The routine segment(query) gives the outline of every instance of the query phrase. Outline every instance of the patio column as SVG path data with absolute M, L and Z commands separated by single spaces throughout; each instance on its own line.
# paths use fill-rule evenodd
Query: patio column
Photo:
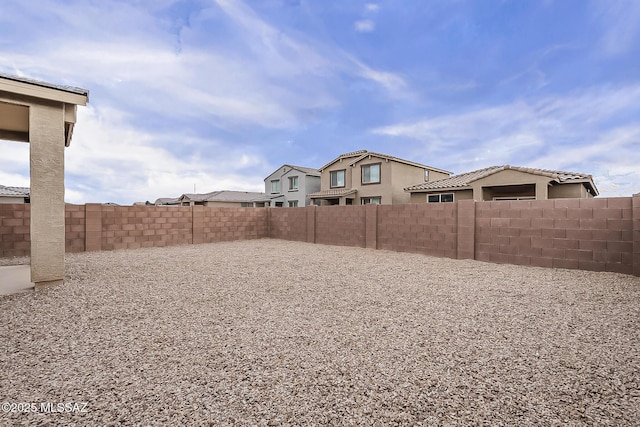
M 535 190 L 536 192 L 536 200 L 547 200 L 548 198 L 548 183 L 546 182 L 538 182 L 537 181 Z
M 64 104 L 57 102 L 42 102 L 30 105 L 29 118 L 30 164 L 31 186 L 31 221 L 30 225 L 31 239 L 31 280 L 35 283 L 36 288 L 55 284 L 61 284 L 64 276 L 65 230 L 64 173 L 65 130 L 64 125 Z

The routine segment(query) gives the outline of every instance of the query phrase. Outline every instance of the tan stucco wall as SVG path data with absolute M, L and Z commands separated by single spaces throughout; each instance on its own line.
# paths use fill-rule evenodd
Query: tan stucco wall
M 61 283 L 64 275 L 65 230 L 64 177 L 64 104 L 57 102 L 46 102 L 41 100 L 39 104 L 30 105 L 30 164 L 31 188 L 30 192 L 31 206 L 31 234 L 32 238 L 31 247 L 31 281 L 36 282 Z
M 420 192 L 415 193 L 411 193 L 410 203 L 427 203 L 427 195 L 430 194 L 454 193 L 454 201 L 465 200 L 473 200 L 473 190 L 458 190 L 456 191 L 438 191 L 430 193 Z
M 24 197 L 0 197 L 0 204 L 20 204 L 24 203 Z
M 569 184 L 560 184 L 552 185 L 549 189 L 549 199 L 568 198 L 589 198 L 594 196 L 589 194 L 585 186 L 581 183 L 571 183 Z
M 215 207 L 241 207 L 242 202 L 223 202 L 211 201 L 207 201 L 204 206 Z M 251 202 L 246 202 L 249 203 Z
M 327 190 L 331 189 L 330 182 L 330 171 L 345 170 L 345 188 L 352 188 L 352 169 L 354 168 L 348 166 L 353 159 L 349 159 L 347 160 L 339 161 L 330 166 L 326 169 L 322 171 L 321 176 L 321 190 Z
M 424 182 L 424 168 L 413 166 L 403 163 L 371 155 L 352 166 L 348 165 L 356 159 L 354 158 L 338 161 L 321 172 L 321 190 L 330 190 L 330 172 L 345 169 L 345 189 L 357 189 L 357 193 L 346 197 L 354 198 L 354 204 L 360 204 L 362 198 L 373 197 L 381 197 L 383 204 L 405 204 L 411 202 L 411 195 L 403 190 L 409 186 Z M 380 184 L 362 184 L 362 167 L 370 164 L 380 164 Z M 449 175 L 434 171 L 430 171 L 429 180 L 431 181 L 448 177 Z
M 394 195 L 393 186 L 395 183 L 396 175 L 393 167 L 396 162 L 391 162 L 372 156 L 371 159 L 366 159 L 356 164 L 352 172 L 352 188 L 359 189 L 353 204 L 360 204 L 363 197 L 381 197 L 381 204 L 392 204 Z M 362 184 L 362 168 L 366 165 L 380 164 L 380 184 Z

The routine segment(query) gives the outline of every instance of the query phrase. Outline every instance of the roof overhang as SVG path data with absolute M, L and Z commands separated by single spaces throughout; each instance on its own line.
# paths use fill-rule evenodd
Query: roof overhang
M 88 101 L 89 94 L 88 90 L 70 86 L 56 85 L 40 81 L 0 73 L 0 93 L 7 93 L 15 97 L 15 95 L 49 101 L 59 102 L 63 104 L 64 118 L 65 146 L 69 146 L 72 138 L 74 125 L 77 120 L 77 105 L 85 106 Z M 0 102 L 0 137 L 7 139 L 25 142 L 29 142 L 29 106 L 16 103 Z
M 337 198 L 357 193 L 357 189 L 343 189 L 339 190 L 326 190 L 314 193 L 309 194 L 310 199 L 330 199 Z

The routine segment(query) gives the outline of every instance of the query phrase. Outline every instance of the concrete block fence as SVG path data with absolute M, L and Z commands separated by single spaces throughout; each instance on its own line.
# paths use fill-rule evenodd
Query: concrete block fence
M 105 206 L 98 204 L 66 205 L 66 251 L 74 252 L 125 249 L 263 238 L 267 237 L 305 242 L 419 253 L 433 256 L 525 265 L 617 272 L 640 276 L 640 195 L 624 198 L 567 199 L 531 201 L 503 201 L 489 202 L 459 201 L 454 203 L 391 205 L 335 206 L 295 208 L 223 208 L 196 206 L 190 207 Z M 24 256 L 30 253 L 30 204 L 0 205 L 0 257 Z

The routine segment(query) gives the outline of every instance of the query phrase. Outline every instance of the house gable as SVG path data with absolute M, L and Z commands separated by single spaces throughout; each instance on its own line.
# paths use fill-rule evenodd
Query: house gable
M 433 194 L 448 192 L 460 192 L 464 190 L 473 190 L 473 200 L 495 200 L 521 198 L 533 198 L 540 199 L 569 197 L 574 198 L 592 197 L 598 194 L 597 190 L 590 175 L 585 174 L 512 166 L 507 165 L 503 166 L 495 166 L 454 176 L 444 179 L 432 182 L 418 184 L 405 188 L 406 192 Z M 417 200 L 413 196 L 412 201 Z

